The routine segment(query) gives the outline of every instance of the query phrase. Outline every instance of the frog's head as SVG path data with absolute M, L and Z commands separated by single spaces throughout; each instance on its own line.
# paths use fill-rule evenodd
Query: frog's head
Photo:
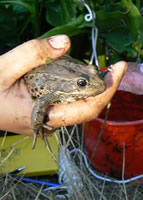
M 75 64 L 75 66 L 70 72 L 70 78 L 68 77 L 66 81 L 66 76 L 63 83 L 62 90 L 58 90 L 57 93 L 60 94 L 60 98 L 61 102 L 67 101 L 65 102 L 71 102 L 80 99 L 98 95 L 98 94 L 102 93 L 105 89 L 105 84 L 103 80 L 99 77 L 98 72 L 95 67 L 96 66 L 90 65 L 83 65 L 79 67 L 79 63 L 77 67 Z

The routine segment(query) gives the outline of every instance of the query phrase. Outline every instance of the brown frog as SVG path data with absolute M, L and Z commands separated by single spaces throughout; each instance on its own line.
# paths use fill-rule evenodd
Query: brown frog
M 35 147 L 37 135 L 38 133 L 45 141 L 43 130 L 43 125 L 45 121 L 45 115 L 48 105 L 55 104 L 72 102 L 81 99 L 86 98 L 91 96 L 95 96 L 101 93 L 105 90 L 105 85 L 103 80 L 99 77 L 98 72 L 94 66 L 85 64 L 81 62 L 77 61 L 69 56 L 64 56 L 52 61 L 48 64 L 42 65 L 30 71 L 24 75 L 24 79 L 27 87 L 31 95 L 35 100 L 35 105 L 32 112 L 32 126 L 34 133 L 33 149 Z

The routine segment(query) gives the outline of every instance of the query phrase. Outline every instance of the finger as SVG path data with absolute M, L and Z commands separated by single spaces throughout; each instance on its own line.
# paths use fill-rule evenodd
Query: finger
M 63 55 L 69 50 L 70 46 L 70 39 L 65 35 L 56 35 L 58 36 L 54 36 L 47 38 L 49 39 L 36 40 L 32 40 L 25 43 L 19 46 L 5 54 L 0 57 L 0 80 L 1 90 L 5 90 L 9 88 L 13 83 L 26 73 L 32 69 L 42 64 L 46 63 L 46 58 L 50 58 L 55 59 Z
M 49 107 L 48 113 L 50 121 L 47 124 L 55 128 L 68 125 L 79 124 L 83 122 L 91 120 L 97 117 L 105 106 L 107 105 L 116 91 L 125 72 L 127 68 L 127 63 L 125 62 L 119 62 L 113 66 L 112 72 L 107 73 L 106 78 L 105 76 L 106 90 L 102 94 L 98 95 L 95 97 L 91 97 L 84 100 L 76 101 L 76 102 L 64 105 L 58 105 Z

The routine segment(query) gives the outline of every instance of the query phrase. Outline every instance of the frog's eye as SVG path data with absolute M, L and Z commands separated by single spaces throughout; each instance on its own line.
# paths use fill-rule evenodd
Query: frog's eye
M 79 79 L 77 82 L 78 86 L 83 87 L 85 87 L 87 84 L 88 83 L 87 80 L 83 79 Z

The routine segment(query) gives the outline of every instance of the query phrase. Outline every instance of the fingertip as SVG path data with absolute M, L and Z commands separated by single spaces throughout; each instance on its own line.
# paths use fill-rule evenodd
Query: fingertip
M 120 83 L 120 82 L 122 79 L 122 78 L 126 71 L 128 66 L 128 63 L 124 61 L 120 61 L 116 63 L 112 66 L 112 71 L 107 73 L 104 80 L 106 84 L 106 88 L 114 87 L 117 88 Z
M 39 40 L 40 45 L 40 49 L 44 52 L 45 57 L 49 57 L 53 59 L 55 59 L 67 53 L 67 52 L 70 48 L 71 44 L 70 38 L 66 35 L 62 34 L 63 35 L 58 35 L 52 36 L 48 38 Z
M 112 65 L 111 70 L 111 71 L 106 74 L 105 78 L 109 76 L 109 75 L 116 76 L 116 77 L 121 76 L 126 72 L 128 65 L 128 63 L 124 61 L 120 61 Z
M 52 48 L 57 49 L 62 49 L 69 48 L 71 43 L 70 39 L 67 35 L 61 34 L 62 35 L 58 35 L 52 36 L 47 39 Z
M 124 61 L 120 61 L 114 64 L 112 69 L 116 71 L 119 70 L 117 71 L 121 70 L 119 71 L 125 73 L 127 69 L 128 65 L 128 63 Z

